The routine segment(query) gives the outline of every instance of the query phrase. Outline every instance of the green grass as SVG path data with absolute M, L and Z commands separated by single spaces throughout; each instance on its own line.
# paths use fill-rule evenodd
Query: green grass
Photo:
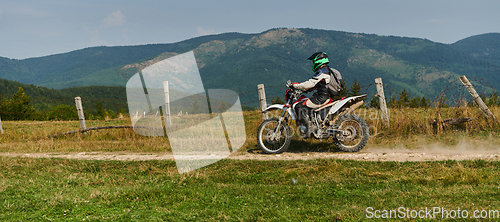
M 117 161 L 87 161 L 52 159 L 0 158 L 0 221 L 18 220 L 23 221 L 56 221 L 75 220 L 96 221 L 106 219 L 112 221 L 319 221 L 347 220 L 351 221 L 366 220 L 366 208 L 393 210 L 402 207 L 414 210 L 437 207 L 453 210 L 458 208 L 469 211 L 472 216 L 472 210 L 500 210 L 500 185 L 499 162 L 477 161 L 413 162 L 372 162 L 337 160 L 331 159 L 300 161 L 250 161 L 224 160 L 204 168 L 185 174 L 177 174 L 174 161 L 121 162 Z
M 108 220 L 114 221 L 301 221 L 366 220 L 366 207 L 381 210 L 395 210 L 402 207 L 414 210 L 436 207 L 442 207 L 449 210 L 464 209 L 471 213 L 475 210 L 500 210 L 500 185 L 499 162 L 477 161 L 412 162 L 371 162 L 328 159 L 284 161 L 224 160 L 185 174 L 178 174 L 175 161 L 99 161 L 19 158 L 0 157 L 0 221 L 63 221 L 67 220 L 90 221 Z M 454 146 L 463 139 L 473 141 L 475 148 L 481 149 L 492 144 L 498 148 L 498 125 L 488 123 L 475 107 L 462 109 L 391 109 L 391 127 L 381 126 L 378 112 L 373 110 L 359 110 L 358 114 L 367 120 L 368 124 L 376 128 L 379 135 L 371 138 L 368 147 L 373 148 L 390 148 L 403 146 L 410 149 L 426 147 L 430 144 L 439 143 Z M 145 152 L 161 153 L 170 152 L 167 137 L 145 137 L 137 135 L 130 129 L 106 130 L 53 138 L 47 138 L 52 134 L 78 129 L 79 122 L 58 122 L 4 121 L 3 126 L 6 134 L 0 136 L 0 152 L 86 152 L 95 151 L 140 153 Z M 261 121 L 260 112 L 245 112 L 247 140 L 240 152 L 256 149 L 256 130 Z M 335 149 L 328 141 L 308 140 L 294 138 L 289 151 L 311 152 L 330 151 Z M 474 117 L 474 121 L 459 127 L 446 127 L 439 131 L 428 124 L 436 119 L 464 116 Z M 86 126 L 119 125 L 130 125 L 129 119 L 114 121 L 89 121 Z M 500 110 L 496 106 L 492 110 L 498 117 Z

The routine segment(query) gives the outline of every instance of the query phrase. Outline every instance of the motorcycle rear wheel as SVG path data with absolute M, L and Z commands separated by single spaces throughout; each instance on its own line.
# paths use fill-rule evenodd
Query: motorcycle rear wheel
M 258 129 L 257 136 L 257 140 L 260 147 L 265 153 L 272 154 L 277 154 L 285 152 L 288 148 L 291 142 L 292 135 L 289 127 L 287 123 L 283 121 L 278 126 L 279 120 L 278 118 L 271 118 L 262 122 Z
M 336 129 L 341 130 L 347 133 L 347 136 L 340 133 L 336 133 L 333 139 L 336 146 L 341 150 L 345 152 L 357 152 L 364 148 L 368 141 L 369 137 L 369 128 L 365 121 L 360 117 L 356 115 L 352 114 L 348 114 L 340 116 L 336 122 L 333 127 Z

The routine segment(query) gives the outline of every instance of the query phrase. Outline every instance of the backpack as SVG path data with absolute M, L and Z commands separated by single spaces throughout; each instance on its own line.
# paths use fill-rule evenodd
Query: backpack
M 339 71 L 335 69 L 331 68 L 329 68 L 330 70 L 330 81 L 327 86 L 328 92 L 329 92 L 331 96 L 338 96 L 340 93 L 344 88 L 344 86 L 342 82 L 342 77 Z

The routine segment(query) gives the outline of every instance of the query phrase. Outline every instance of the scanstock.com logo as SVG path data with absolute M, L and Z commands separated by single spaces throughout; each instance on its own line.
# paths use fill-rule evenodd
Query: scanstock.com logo
M 136 133 L 145 136 L 167 136 L 179 173 L 185 173 L 209 165 L 229 156 L 243 145 L 246 139 L 243 115 L 238 94 L 233 91 L 225 89 L 211 89 L 205 90 L 199 72 L 194 53 L 190 51 L 158 62 L 143 69 L 130 78 L 126 86 L 128 106 L 132 124 Z

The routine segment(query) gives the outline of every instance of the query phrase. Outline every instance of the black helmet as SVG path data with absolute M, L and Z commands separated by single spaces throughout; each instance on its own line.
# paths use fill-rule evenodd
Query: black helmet
M 317 69 L 323 65 L 329 63 L 328 55 L 324 52 L 316 52 L 308 58 L 308 60 L 312 60 L 313 64 L 312 68 L 313 72 L 316 72 Z

